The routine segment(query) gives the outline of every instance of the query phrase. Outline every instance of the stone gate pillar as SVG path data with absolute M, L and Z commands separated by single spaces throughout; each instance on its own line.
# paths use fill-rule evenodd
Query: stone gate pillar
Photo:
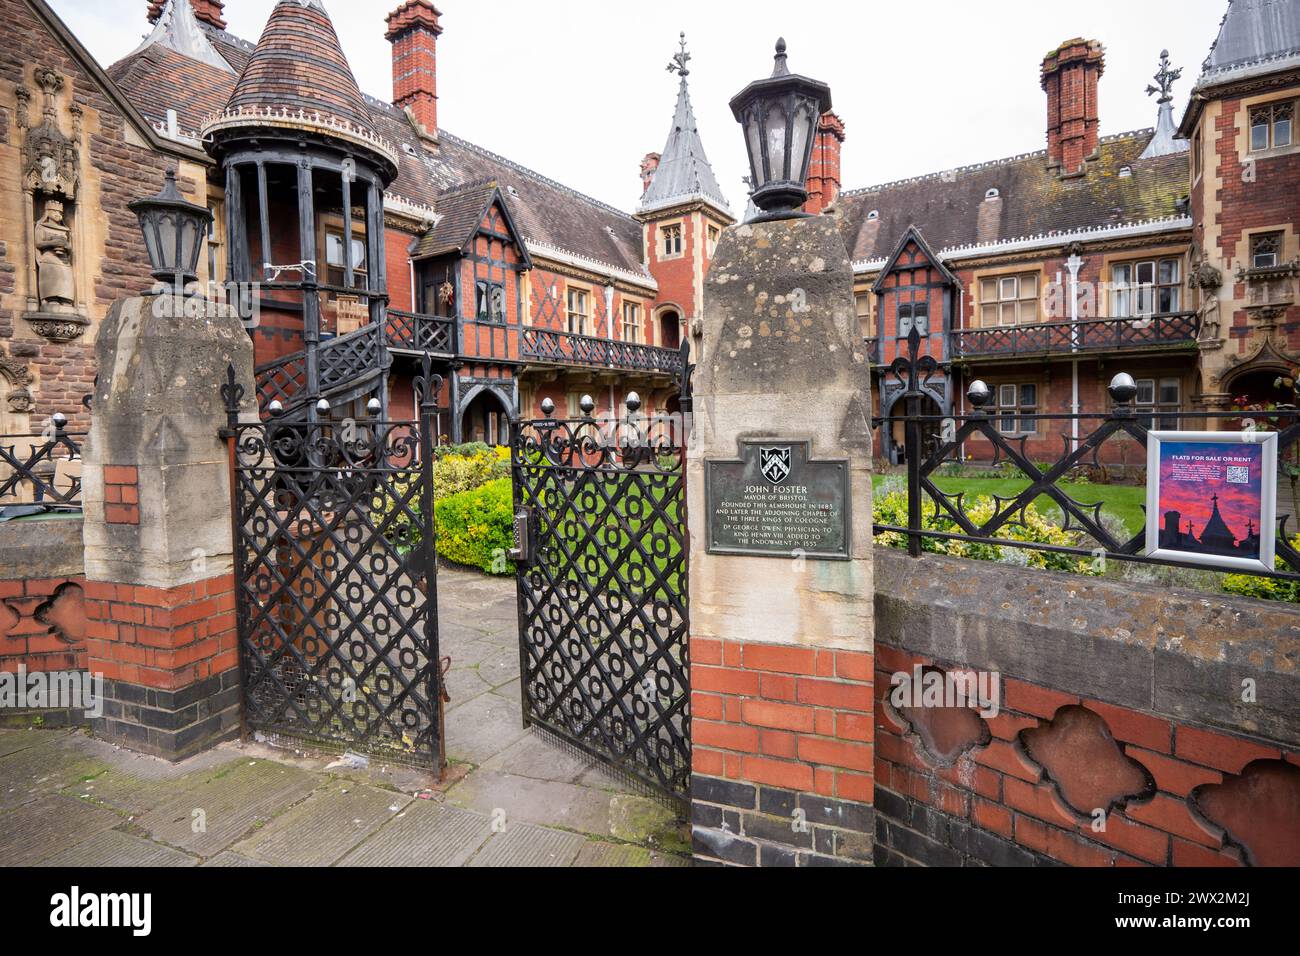
M 245 415 L 256 415 L 251 338 L 231 309 L 200 299 L 165 296 L 134 297 L 117 302 L 99 330 L 96 346 L 98 369 L 90 433 L 85 447 L 83 482 L 88 671 L 104 676 L 103 715 L 92 724 L 97 734 L 123 745 L 174 760 L 184 758 L 238 731 L 240 696 L 232 566 L 231 501 L 227 450 L 218 433 L 227 423 L 220 388 L 232 363 L 243 386 Z
M 688 462 L 691 548 L 692 830 L 696 860 L 760 866 L 870 862 L 873 830 L 873 607 L 869 372 L 855 318 L 850 260 L 832 215 L 740 225 L 723 233 L 705 285 L 701 356 L 695 378 L 694 429 Z

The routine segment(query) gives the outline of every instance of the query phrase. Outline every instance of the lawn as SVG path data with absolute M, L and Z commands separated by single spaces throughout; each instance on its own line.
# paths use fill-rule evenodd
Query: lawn
M 1114 515 L 1122 521 L 1132 535 L 1143 530 L 1145 519 L 1145 489 L 1140 486 L 1112 485 L 1096 485 L 1084 482 L 1059 482 L 1058 487 L 1076 501 L 1089 505 L 1100 502 L 1104 505 L 1101 513 Z M 1005 499 L 1015 496 L 1030 485 L 1027 478 L 972 478 L 936 477 L 933 482 L 948 495 L 964 491 L 968 502 L 979 496 L 996 495 Z M 1064 520 L 1061 510 L 1049 497 L 1043 495 L 1036 499 L 1035 504 L 1043 514 L 1058 524 Z M 878 492 L 886 475 L 873 475 L 874 489 Z

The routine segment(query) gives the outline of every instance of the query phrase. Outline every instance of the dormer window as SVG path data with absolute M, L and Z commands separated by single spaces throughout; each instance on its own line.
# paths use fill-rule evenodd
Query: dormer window
M 989 188 L 985 194 L 985 200 L 991 200 L 1000 198 L 1000 191 L 996 188 Z
M 681 255 L 683 250 L 683 230 L 681 222 L 661 227 L 662 240 L 661 251 L 661 258 L 673 258 Z
M 872 210 L 868 212 L 867 219 L 869 221 L 877 221 L 879 218 L 879 210 Z
M 1132 175 L 1132 166 L 1125 165 L 1120 167 L 1119 172 L 1119 178 L 1130 178 Z
M 1250 152 L 1259 152 L 1289 146 L 1294 142 L 1292 129 L 1294 112 L 1294 102 L 1287 101 L 1259 106 L 1250 110 Z

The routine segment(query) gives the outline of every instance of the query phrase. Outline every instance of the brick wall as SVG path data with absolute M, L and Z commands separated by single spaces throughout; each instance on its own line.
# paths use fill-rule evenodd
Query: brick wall
M 1287 607 L 1109 583 L 1063 588 L 1055 574 L 882 554 L 878 548 L 875 749 L 876 863 L 886 865 L 1238 866 L 1300 864 L 1300 726 L 1290 650 L 1296 612 Z M 920 667 L 943 673 L 998 672 L 1001 690 L 996 715 L 967 706 L 895 707 L 892 688 Z M 937 577 L 959 583 L 936 600 L 923 583 Z M 1155 634 L 1193 636 L 1194 650 L 1180 639 L 1147 643 Z M 1242 700 L 1246 680 L 1258 692 L 1258 703 Z
M 696 638 L 691 641 L 692 679 L 692 825 L 697 859 L 753 865 L 807 865 L 870 861 L 873 750 L 871 718 L 872 659 L 870 653 Z

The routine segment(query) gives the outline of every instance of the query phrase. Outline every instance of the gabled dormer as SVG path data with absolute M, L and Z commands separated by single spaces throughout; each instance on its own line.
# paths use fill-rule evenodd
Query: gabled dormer
M 886 366 L 900 354 L 906 354 L 906 339 L 915 327 L 921 340 L 920 355 L 929 355 L 942 364 L 945 360 L 945 333 L 951 328 L 955 297 L 960 287 L 959 281 L 928 244 L 917 227 L 913 224 L 906 231 L 887 260 L 872 288 L 876 301 L 876 332 L 880 340 L 879 363 Z

